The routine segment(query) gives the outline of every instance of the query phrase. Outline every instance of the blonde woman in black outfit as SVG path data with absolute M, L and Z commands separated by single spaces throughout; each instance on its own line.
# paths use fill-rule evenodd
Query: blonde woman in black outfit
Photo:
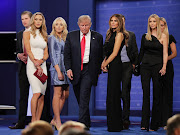
M 163 83 L 162 97 L 161 101 L 162 103 L 161 107 L 162 107 L 161 113 L 162 117 L 161 118 L 162 121 L 161 125 L 165 128 L 166 128 L 166 124 L 169 117 L 170 118 L 172 116 L 173 108 L 173 86 L 174 70 L 172 60 L 174 58 L 177 56 L 176 42 L 175 38 L 171 35 L 169 35 L 167 23 L 165 19 L 166 18 L 160 17 L 160 19 L 161 31 L 165 34 L 166 34 L 169 39 L 168 50 L 168 59 L 166 71 L 166 75 L 164 76 Z
M 159 16 L 155 14 L 153 14 L 149 16 L 148 21 L 148 26 L 147 33 L 142 36 L 141 43 L 141 47 L 139 55 L 139 63 L 143 63 L 141 65 L 141 80 L 143 92 L 143 100 L 142 113 L 141 130 L 145 130 L 149 131 L 150 111 L 150 83 L 152 77 L 153 87 L 153 99 L 152 116 L 150 128 L 150 131 L 154 131 L 158 130 L 159 125 L 160 111 L 160 95 L 162 87 L 162 76 L 165 75 L 166 71 L 166 67 L 168 56 L 168 40 L 166 35 L 162 33 L 161 32 Z

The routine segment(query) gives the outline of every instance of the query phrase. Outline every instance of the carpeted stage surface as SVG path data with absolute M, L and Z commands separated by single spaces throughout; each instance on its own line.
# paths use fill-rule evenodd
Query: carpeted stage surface
M 123 130 L 120 132 L 109 132 L 107 131 L 106 118 L 105 116 L 92 116 L 91 119 L 92 125 L 89 132 L 90 132 L 91 135 L 166 135 L 166 131 L 162 128 L 161 127 L 158 131 L 152 132 L 142 131 L 140 128 L 140 122 L 141 118 L 139 117 L 130 117 L 131 123 L 129 130 Z M 8 128 L 8 126 L 17 121 L 17 116 L 13 115 L 0 115 L 0 135 L 21 135 L 21 130 L 12 130 Z M 63 123 L 64 122 L 70 120 L 77 120 L 77 117 L 75 116 L 62 116 L 61 118 Z M 55 135 L 58 135 L 58 131 L 55 131 Z

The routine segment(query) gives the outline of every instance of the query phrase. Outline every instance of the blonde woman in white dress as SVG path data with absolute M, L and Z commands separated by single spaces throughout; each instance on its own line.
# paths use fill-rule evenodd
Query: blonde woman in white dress
M 38 70 L 37 74 L 40 76 L 44 73 L 46 76 L 47 74 L 46 61 L 48 57 L 47 37 L 47 31 L 45 23 L 45 19 L 42 13 L 38 12 L 36 12 L 32 17 L 30 23 L 31 28 L 29 31 L 25 31 L 23 34 L 23 39 L 26 50 L 28 55 L 27 66 L 27 76 L 33 92 L 33 96 L 31 100 L 31 109 L 32 117 L 31 122 L 38 120 L 40 120 L 44 104 L 44 97 L 47 84 L 47 81 L 43 84 L 34 74 L 35 71 Z

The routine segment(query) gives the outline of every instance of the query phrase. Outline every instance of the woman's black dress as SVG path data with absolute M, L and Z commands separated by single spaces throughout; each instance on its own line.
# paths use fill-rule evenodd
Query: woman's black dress
M 161 124 L 162 126 L 166 126 L 168 118 L 170 118 L 172 116 L 173 110 L 173 86 L 174 70 L 172 60 L 168 60 L 166 69 L 166 73 L 163 80 L 163 84 L 162 97 L 161 101 L 162 103 L 161 105 L 162 109 L 161 116 L 162 114 L 161 121 L 162 123 Z M 176 42 L 175 38 L 171 35 L 170 34 L 169 39 L 168 52 L 168 56 L 172 54 L 170 45 L 172 42 L 176 43 Z
M 121 72 L 122 68 L 122 64 L 121 60 L 120 53 L 124 44 L 125 44 L 125 40 L 123 40 L 119 51 L 117 56 L 109 63 L 108 70 L 108 75 L 107 94 L 106 105 L 107 121 L 108 131 L 113 132 L 121 131 L 123 127 L 122 118 L 121 98 L 121 90 L 120 86 L 122 73 Z M 111 36 L 108 43 L 107 41 L 104 46 L 105 56 L 109 57 L 112 54 L 114 46 L 116 34 L 116 32 L 113 32 Z

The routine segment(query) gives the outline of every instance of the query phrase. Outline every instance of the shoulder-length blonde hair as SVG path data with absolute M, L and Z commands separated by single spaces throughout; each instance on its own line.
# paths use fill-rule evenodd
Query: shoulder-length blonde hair
M 47 30 L 46 26 L 45 19 L 44 15 L 40 12 L 36 12 L 36 14 L 35 12 L 31 18 L 30 24 L 31 28 L 31 33 L 35 39 L 36 35 L 36 29 L 37 29 L 34 24 L 34 20 L 36 15 L 41 15 L 42 17 L 42 25 L 39 29 L 42 36 L 47 43 Z
M 53 22 L 52 26 L 52 30 L 50 34 L 50 35 L 54 35 L 57 39 L 58 37 L 58 36 L 55 30 L 55 26 L 58 20 L 59 22 L 59 19 L 62 23 L 63 27 L 64 28 L 62 32 L 61 37 L 63 41 L 66 41 L 67 33 L 68 35 L 67 25 L 66 21 L 61 17 L 57 17 Z M 60 40 L 61 40 L 61 39 L 60 38 Z
M 150 27 L 150 20 L 151 18 L 155 18 L 157 23 L 157 39 L 160 39 L 162 34 L 160 24 L 160 20 L 158 15 L 154 14 L 153 14 L 149 16 L 148 20 L 147 33 L 145 37 L 146 39 L 151 41 L 152 39 L 151 34 L 152 36 L 152 29 Z
M 164 17 L 160 17 L 160 21 L 163 21 L 164 23 L 165 28 L 164 29 L 163 33 L 167 36 L 169 42 L 169 34 L 167 22 L 165 18 Z
M 125 42 L 126 40 L 126 44 L 129 38 L 129 33 L 126 31 L 124 22 L 122 18 L 122 15 L 118 14 L 114 14 L 110 17 L 109 22 L 109 29 L 107 30 L 106 39 L 105 41 L 108 42 L 110 37 L 111 37 L 112 33 L 113 33 L 113 29 L 111 27 L 111 21 L 112 17 L 116 17 L 118 21 L 118 27 L 115 29 L 116 33 L 121 32 L 124 34 L 125 34 L 126 37 Z

